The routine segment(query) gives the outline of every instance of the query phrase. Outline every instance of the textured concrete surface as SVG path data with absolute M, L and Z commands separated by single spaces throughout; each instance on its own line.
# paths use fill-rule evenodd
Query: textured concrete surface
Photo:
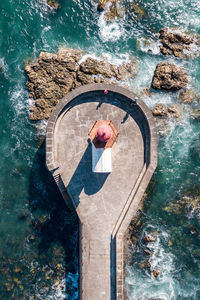
M 124 299 L 123 282 L 123 236 L 134 214 L 156 166 L 157 160 L 157 140 L 151 113 L 141 100 L 134 102 L 135 96 L 130 92 L 122 88 L 110 85 L 92 84 L 94 85 L 85 86 L 71 93 L 61 101 L 53 113 L 48 123 L 46 144 L 47 166 L 52 173 L 69 207 L 73 203 L 80 220 L 80 299 L 87 300 Z M 108 174 L 92 173 L 92 148 L 88 138 L 88 132 L 96 120 L 112 120 L 115 126 L 120 133 L 112 150 L 112 173 Z M 104 88 L 110 92 L 106 96 L 103 92 Z

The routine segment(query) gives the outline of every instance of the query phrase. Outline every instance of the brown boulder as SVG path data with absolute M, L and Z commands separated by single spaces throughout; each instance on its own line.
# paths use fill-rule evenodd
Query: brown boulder
M 152 256 L 152 252 L 146 248 L 143 249 L 143 250 L 146 255 L 151 256 Z
M 98 3 L 97 9 L 100 11 L 101 11 L 105 10 L 106 6 L 110 4 L 115 4 L 116 6 L 116 0 L 99 0 Z
M 152 114 L 156 117 L 167 117 L 169 114 L 173 116 L 173 117 L 180 118 L 182 114 L 182 110 L 180 105 L 176 104 L 167 106 L 163 104 L 156 104 L 152 112 Z
M 194 53 L 194 50 L 192 50 L 191 45 L 196 44 L 196 40 L 194 36 L 190 34 L 182 33 L 176 31 L 171 29 L 166 28 L 159 30 L 159 38 L 162 45 L 160 47 L 160 51 L 165 55 L 174 55 L 175 57 L 184 58 L 191 56 L 198 53 Z
M 146 13 L 143 7 L 137 3 L 131 3 L 129 9 L 129 11 L 135 15 L 137 19 L 140 19 L 146 16 Z
M 190 114 L 193 119 L 200 120 L 200 109 L 192 109 L 191 113 Z
M 183 67 L 179 67 L 173 64 L 165 62 L 160 62 L 156 67 L 151 85 L 154 89 L 175 90 L 179 90 L 186 87 L 188 82 L 187 72 L 186 71 Z
M 161 272 L 157 270 L 153 270 L 152 272 L 155 278 L 157 278 L 160 273 Z
M 167 117 L 168 115 L 168 111 L 167 107 L 163 104 L 157 104 L 154 108 L 152 112 L 153 115 L 157 117 L 157 116 L 162 117 Z

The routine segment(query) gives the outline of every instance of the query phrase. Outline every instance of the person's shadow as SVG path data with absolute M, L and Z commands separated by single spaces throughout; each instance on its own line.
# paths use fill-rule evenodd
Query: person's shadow
M 80 200 L 80 195 L 83 189 L 85 194 L 89 196 L 94 194 L 96 193 L 101 189 L 110 173 L 96 173 L 92 172 L 92 146 L 90 141 L 88 139 L 88 145 L 70 181 L 67 187 L 70 196 L 73 200 L 75 206 L 76 208 L 79 204 Z

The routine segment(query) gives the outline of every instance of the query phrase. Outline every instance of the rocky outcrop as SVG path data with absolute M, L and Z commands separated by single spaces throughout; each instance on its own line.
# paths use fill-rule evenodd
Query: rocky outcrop
M 151 85 L 153 89 L 163 89 L 168 91 L 171 90 L 175 90 L 173 91 L 179 90 L 183 88 L 186 88 L 188 81 L 187 73 L 185 69 L 183 67 L 179 67 L 173 64 L 166 62 L 160 62 L 156 67 Z
M 182 33 L 177 31 L 166 28 L 159 30 L 159 38 L 162 45 L 160 47 L 160 51 L 165 55 L 174 55 L 175 57 L 184 58 L 190 57 L 198 54 L 197 45 L 197 39 L 191 34 Z
M 120 80 L 124 80 L 135 76 L 137 68 L 137 64 L 134 59 L 130 60 L 130 63 L 122 63 L 119 67 L 109 63 L 103 59 L 98 60 L 90 57 L 80 63 L 79 63 L 84 54 L 82 51 L 72 49 L 68 49 L 60 49 L 57 54 L 42 52 L 40 53 L 39 57 L 35 63 L 31 65 L 29 64 L 24 67 L 28 78 L 27 86 L 30 92 L 29 97 L 35 99 L 34 105 L 30 109 L 30 119 L 35 120 L 48 119 L 53 109 L 58 102 L 62 98 L 70 91 L 79 86 L 92 83 L 100 83 L 104 82 L 109 83 L 115 83 Z
M 182 110 L 180 106 L 181 105 L 176 104 L 167 106 L 163 104 L 157 104 L 152 111 L 152 114 L 156 117 L 168 117 L 168 115 L 170 115 L 176 118 L 180 118 L 182 114 Z

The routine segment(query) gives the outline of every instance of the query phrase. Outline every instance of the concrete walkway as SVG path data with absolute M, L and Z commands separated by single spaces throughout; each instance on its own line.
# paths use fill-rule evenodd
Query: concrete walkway
M 151 113 L 142 101 L 135 102 L 135 96 L 127 90 L 113 85 L 93 84 L 78 89 L 68 94 L 57 106 L 48 122 L 46 142 L 46 159 L 47 167 L 52 173 L 68 206 L 75 208 L 80 220 L 80 290 L 79 299 L 90 300 L 124 299 L 123 282 L 124 278 L 123 238 L 131 220 L 135 214 L 139 203 L 154 171 L 157 163 L 157 138 Z M 112 163 L 113 171 L 109 174 L 92 173 L 92 162 L 91 145 L 88 139 L 88 132 L 96 120 L 112 120 L 120 134 L 112 150 Z M 107 95 L 103 93 L 105 89 L 109 91 Z

